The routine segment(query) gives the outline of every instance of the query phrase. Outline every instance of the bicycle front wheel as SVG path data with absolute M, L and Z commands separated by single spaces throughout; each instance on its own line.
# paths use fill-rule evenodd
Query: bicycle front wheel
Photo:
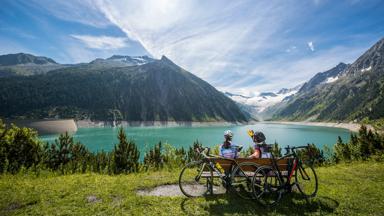
M 252 183 L 252 179 L 256 170 L 258 169 L 258 165 L 256 163 L 248 162 L 244 162 L 237 165 L 233 170 L 231 176 L 231 182 L 232 190 L 234 190 L 241 198 L 246 199 L 253 199 L 253 193 L 251 185 Z
M 300 192 L 307 198 L 311 198 L 316 196 L 318 189 L 318 181 L 317 176 L 314 169 L 311 165 L 301 164 L 296 171 L 295 179 L 296 183 L 297 186 Z
M 273 206 L 277 204 L 280 200 L 283 192 L 282 187 L 282 182 L 277 171 L 273 170 L 271 166 L 260 166 L 256 171 L 253 177 L 252 182 L 252 189 L 254 196 L 262 205 L 267 206 Z
M 194 161 L 187 164 L 182 170 L 179 177 L 179 185 L 180 189 L 185 196 L 189 197 L 193 197 L 204 196 L 209 190 L 211 186 L 212 178 L 212 172 L 209 166 L 205 162 L 201 161 Z

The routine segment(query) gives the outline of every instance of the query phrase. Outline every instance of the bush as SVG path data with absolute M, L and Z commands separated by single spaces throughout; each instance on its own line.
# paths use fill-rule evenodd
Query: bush
M 4 138 L 7 132 L 4 124 L 0 118 L 0 174 L 4 172 L 6 168 L 7 164 L 6 146 L 6 143 Z
M 187 154 L 184 148 L 183 147 L 179 149 L 176 148 L 169 144 L 165 144 L 164 147 L 163 153 L 164 163 L 167 168 L 172 169 L 180 167 L 184 165 L 186 165 L 185 164 L 187 160 Z
M 150 151 L 145 154 L 144 159 L 144 166 L 146 169 L 150 168 L 154 168 L 157 170 L 163 167 L 164 160 L 164 156 L 162 154 L 162 143 L 160 142 L 154 146 L 152 150 L 151 148 Z M 171 152 L 168 153 L 171 154 Z
M 340 136 L 338 136 L 338 138 L 337 142 L 334 146 L 334 152 L 335 152 L 334 156 L 334 160 L 337 162 L 339 162 L 341 160 L 347 160 L 347 161 L 351 160 L 351 151 L 348 144 L 344 143 L 343 142 Z
M 338 140 L 334 147 L 334 154 L 333 159 L 334 157 L 335 162 L 355 160 L 362 160 L 360 159 L 366 160 L 372 158 L 380 158 L 384 150 L 384 137 L 376 132 L 371 131 L 373 130 L 368 130 L 366 126 L 362 125 L 359 130 L 358 134 L 351 134 L 350 141 L 347 143 L 343 143 L 340 137 L 338 137 Z
M 187 162 L 195 161 L 201 159 L 201 155 L 198 153 L 196 151 L 197 148 L 200 149 L 202 148 L 202 145 L 197 139 L 190 148 L 189 146 L 189 149 L 187 153 Z M 212 150 L 211 151 L 212 153 Z
M 275 144 L 272 144 L 271 149 L 271 153 L 274 154 L 272 155 L 276 157 L 280 157 L 282 156 L 282 152 L 281 152 L 282 150 L 279 146 L 277 142 L 273 143 Z
M 1 123 L 2 126 L 0 126 L 2 131 L 0 135 L 0 167 L 3 171 L 7 171 L 13 173 L 18 172 L 22 167 L 29 168 L 36 165 L 40 162 L 42 154 L 42 147 L 37 135 L 37 132 L 32 129 L 28 128 L 20 128 L 12 124 L 10 129 L 5 129 L 5 125 Z
M 312 143 L 313 144 L 308 144 L 308 148 L 298 150 L 297 153 L 298 157 L 300 157 L 304 163 L 310 164 L 321 165 L 325 162 L 325 159 L 323 151 L 316 147 L 316 145 Z
M 95 154 L 90 154 L 89 165 L 91 167 L 90 169 L 94 172 L 110 174 L 114 173 L 113 153 L 109 152 L 101 151 L 102 152 L 98 152 Z

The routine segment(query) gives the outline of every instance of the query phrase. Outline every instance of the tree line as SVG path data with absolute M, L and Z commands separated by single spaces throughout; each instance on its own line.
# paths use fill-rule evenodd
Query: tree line
M 140 160 L 140 153 L 135 142 L 127 138 L 123 128 L 120 128 L 117 136 L 118 142 L 110 152 L 101 151 L 95 152 L 88 150 L 86 146 L 79 142 L 76 142 L 72 136 L 67 133 L 61 135 L 56 139 L 54 143 L 44 143 L 39 139 L 36 131 L 29 128 L 21 128 L 14 125 L 7 126 L 0 120 L 0 173 L 18 173 L 21 169 L 26 169 L 38 172 L 42 170 L 48 170 L 64 174 L 92 172 L 107 174 L 115 174 L 141 172 L 150 170 L 169 169 L 179 168 L 187 163 L 191 161 L 198 160 L 200 156 L 195 150 L 203 145 L 196 140 L 188 149 L 180 148 L 178 149 L 168 144 L 164 144 L 160 142 L 144 154 L 143 160 Z M 342 161 L 365 160 L 371 159 L 384 160 L 384 136 L 369 130 L 363 125 L 357 134 L 352 133 L 349 142 L 344 143 L 339 136 L 337 142 L 333 147 L 333 151 L 326 146 L 322 151 L 313 144 L 310 144 L 307 150 L 299 152 L 300 156 L 306 161 L 311 160 L 321 165 L 323 164 L 338 163 Z M 277 157 L 282 155 L 280 146 L 276 143 L 272 145 L 272 153 Z M 239 155 L 243 157 L 252 154 L 252 148 L 243 150 Z M 219 155 L 219 146 L 215 146 L 211 151 L 214 154 Z
M 159 142 L 144 155 L 144 160 L 140 161 L 140 153 L 135 142 L 127 138 L 123 128 L 119 128 L 117 137 L 118 141 L 113 150 L 109 152 L 104 151 L 94 152 L 90 151 L 86 146 L 77 141 L 68 133 L 61 134 L 53 143 L 44 143 L 39 139 L 36 131 L 30 128 L 21 128 L 14 125 L 6 126 L 0 118 L 0 173 L 8 172 L 11 173 L 16 173 L 23 169 L 30 169 L 34 171 L 45 170 L 56 171 L 63 174 L 93 172 L 109 174 L 132 173 L 153 169 L 170 168 L 175 168 L 190 161 L 197 159 L 198 155 L 194 149 L 201 146 L 201 142 L 195 141 L 192 146 L 187 149 L 182 148 L 177 149 L 168 144 L 163 144 Z

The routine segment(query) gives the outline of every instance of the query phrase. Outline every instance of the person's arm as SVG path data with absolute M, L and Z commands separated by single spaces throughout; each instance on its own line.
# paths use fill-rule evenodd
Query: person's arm
M 223 157 L 224 156 L 222 150 L 223 149 L 222 145 L 220 145 L 219 150 L 219 155 Z
M 261 153 L 260 148 L 255 148 L 254 153 L 248 157 L 252 158 L 261 158 Z

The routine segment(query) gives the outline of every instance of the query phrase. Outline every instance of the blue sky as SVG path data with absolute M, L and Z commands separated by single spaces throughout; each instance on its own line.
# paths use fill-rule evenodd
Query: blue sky
M 292 87 L 309 79 L 316 73 L 329 69 L 340 62 L 351 63 L 378 40 L 384 37 L 384 1 L 366 0 L 331 1 L 333 0 L 282 1 L 252 0 L 248 1 L 200 0 L 137 0 L 133 1 L 113 0 L 70 0 L 66 1 L 40 0 L 21 1 L 17 0 L 2 0 L 0 11 L 0 54 L 23 52 L 50 57 L 61 63 L 88 62 L 98 57 L 105 58 L 114 54 L 135 55 L 149 55 L 159 59 L 164 54 L 176 63 L 207 81 L 220 90 L 250 95 L 263 91 L 274 91 L 284 87 Z

